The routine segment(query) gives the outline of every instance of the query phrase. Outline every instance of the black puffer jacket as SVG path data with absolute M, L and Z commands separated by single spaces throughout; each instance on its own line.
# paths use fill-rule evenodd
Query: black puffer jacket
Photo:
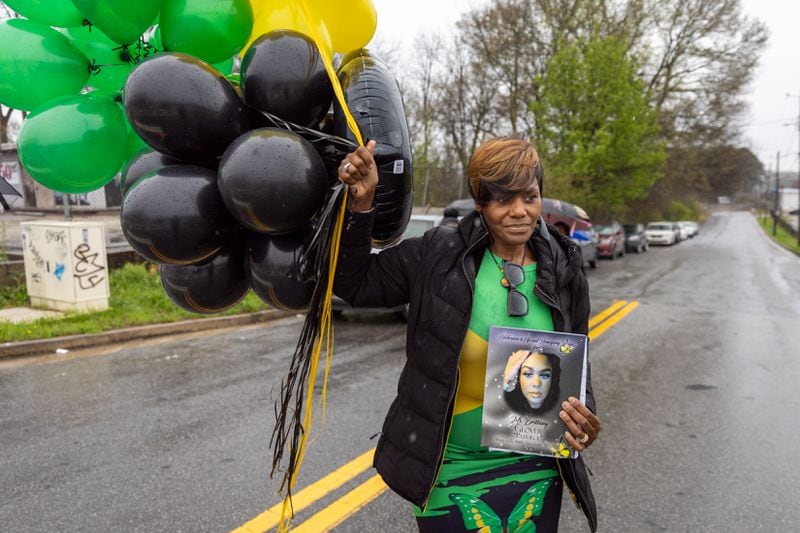
M 370 253 L 370 232 L 375 214 L 348 214 L 333 292 L 356 307 L 392 307 L 409 302 L 406 350 L 407 360 L 398 382 L 398 393 L 387 414 L 373 463 L 389 487 L 404 498 L 419 506 L 425 506 L 442 460 L 457 387 L 459 357 L 470 320 L 474 280 L 488 242 L 488 233 L 475 212 L 463 218 L 457 229 L 440 227 L 428 231 L 423 237 L 409 239 L 376 255 Z M 589 303 L 587 283 L 581 267 L 580 253 L 574 243 L 540 221 L 530 242 L 538 264 L 534 292 L 551 310 L 556 330 L 584 334 L 588 332 Z M 592 531 L 596 531 L 596 507 L 582 459 L 559 461 L 561 473 L 576 502 L 585 513 Z M 586 405 L 595 413 L 595 403 L 589 378 Z

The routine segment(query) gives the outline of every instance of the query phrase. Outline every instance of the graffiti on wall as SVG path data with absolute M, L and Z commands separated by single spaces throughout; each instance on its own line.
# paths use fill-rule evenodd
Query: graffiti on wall
M 74 276 L 78 281 L 79 287 L 83 290 L 88 290 L 95 287 L 105 280 L 105 266 L 98 264 L 99 253 L 93 253 L 91 247 L 86 243 L 82 243 L 74 249 L 73 255 L 77 261 L 74 265 Z

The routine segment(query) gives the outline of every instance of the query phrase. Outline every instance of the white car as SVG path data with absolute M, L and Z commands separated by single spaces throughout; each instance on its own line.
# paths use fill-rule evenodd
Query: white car
M 403 234 L 401 240 L 422 236 L 425 232 L 441 223 L 443 216 L 430 214 L 412 214 L 410 218 Z M 391 308 L 369 308 L 372 310 L 383 312 L 392 312 L 398 320 L 406 321 L 408 316 L 408 306 L 406 304 Z M 332 309 L 334 314 L 339 315 L 346 310 L 353 310 L 354 308 L 337 296 L 333 294 L 332 301 Z M 371 253 L 379 253 L 381 250 L 373 248 Z
M 699 233 L 699 227 L 697 223 L 693 221 L 679 221 L 678 223 L 682 231 L 686 230 L 686 234 L 690 239 Z
M 426 231 L 440 224 L 443 218 L 443 215 L 427 214 L 412 214 L 409 220 L 401 240 L 409 238 L 422 236 Z
M 667 245 L 673 245 L 676 241 L 676 237 L 673 228 L 673 223 L 666 221 L 661 221 L 657 222 L 652 222 L 647 225 L 645 232 L 645 237 L 650 245 L 654 244 Z

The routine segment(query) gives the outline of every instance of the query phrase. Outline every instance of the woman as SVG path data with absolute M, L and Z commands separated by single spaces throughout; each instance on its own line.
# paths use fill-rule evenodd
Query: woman
M 512 411 L 521 414 L 538 414 L 546 412 L 553 407 L 559 398 L 560 360 L 557 355 L 540 351 L 518 350 L 511 354 L 503 374 L 503 382 L 504 398 Z
M 540 220 L 543 171 L 533 144 L 519 137 L 502 137 L 485 142 L 474 152 L 468 167 L 470 191 L 476 205 L 475 212 L 462 218 L 457 229 L 436 228 L 375 255 L 370 254 L 370 232 L 374 217 L 373 205 L 378 178 L 372 142 L 347 155 L 339 168 L 339 178 L 350 187 L 349 210 L 342 239 L 334 292 L 356 307 L 390 307 L 408 303 L 407 360 L 398 384 L 398 394 L 388 411 L 373 463 L 385 481 L 398 494 L 413 503 L 420 532 L 472 531 L 484 526 L 539 531 L 557 531 L 563 481 L 574 495 L 593 532 L 596 528 L 596 511 L 583 460 L 558 459 L 493 451 L 479 445 L 488 334 L 491 325 L 587 333 L 589 310 L 588 287 L 581 268 L 581 257 L 576 245 Z M 574 397 L 563 403 L 559 414 L 569 430 L 564 434 L 564 443 L 581 452 L 595 442 L 601 427 L 589 381 L 585 406 Z

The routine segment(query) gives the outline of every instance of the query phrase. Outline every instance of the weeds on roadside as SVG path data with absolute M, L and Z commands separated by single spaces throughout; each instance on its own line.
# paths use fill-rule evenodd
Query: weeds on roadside
M 756 212 L 756 218 L 759 224 L 768 236 L 796 254 L 800 255 L 800 246 L 798 243 L 797 237 L 788 232 L 785 228 L 780 225 L 776 225 L 776 233 L 773 237 L 772 233 L 773 223 L 772 215 Z
M 11 284 L 0 286 L 0 309 L 11 307 L 19 307 L 27 305 L 28 301 L 28 295 L 24 275 L 19 275 Z

